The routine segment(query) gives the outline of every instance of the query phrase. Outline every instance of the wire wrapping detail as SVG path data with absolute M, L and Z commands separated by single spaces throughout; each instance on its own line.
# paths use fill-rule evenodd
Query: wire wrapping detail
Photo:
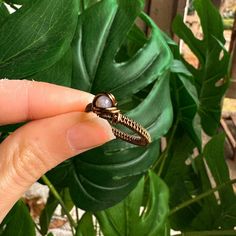
M 113 132 L 116 137 L 133 144 L 137 145 L 144 146 L 148 145 L 151 141 L 151 138 L 149 133 L 139 124 L 135 121 L 127 117 L 120 113 L 120 110 L 117 109 L 117 103 L 115 97 L 110 93 L 101 93 L 97 95 L 96 95 L 92 103 L 88 104 L 85 111 L 88 112 L 93 112 L 98 115 L 98 116 L 107 120 L 113 125 L 120 124 L 124 125 L 126 127 L 135 132 L 136 133 L 132 135 L 124 132 L 114 127 L 111 128 Z

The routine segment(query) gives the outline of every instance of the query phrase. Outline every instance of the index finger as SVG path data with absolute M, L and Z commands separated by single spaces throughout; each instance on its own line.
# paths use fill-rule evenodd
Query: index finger
M 41 82 L 32 81 L 24 80 L 12 80 L 2 79 L 0 82 L 0 125 L 11 124 L 31 120 L 39 119 L 53 116 L 69 112 L 78 111 L 84 111 L 87 104 L 91 102 L 93 98 L 93 95 L 85 92 L 69 88 L 47 83 Z

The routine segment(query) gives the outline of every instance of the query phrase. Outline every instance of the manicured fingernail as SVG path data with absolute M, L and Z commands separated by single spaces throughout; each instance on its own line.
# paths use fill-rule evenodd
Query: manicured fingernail
M 92 148 L 103 144 L 116 138 L 112 132 L 112 131 L 111 127 L 107 121 L 98 117 L 90 119 L 86 120 L 85 120 L 76 125 L 69 129 L 67 133 L 67 137 L 69 144 L 71 147 L 75 152 L 79 152 L 85 149 L 90 149 Z

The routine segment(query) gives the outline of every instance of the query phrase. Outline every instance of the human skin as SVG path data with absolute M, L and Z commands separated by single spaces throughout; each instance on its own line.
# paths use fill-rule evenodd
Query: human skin
M 0 145 L 0 223 L 15 203 L 29 187 L 45 173 L 60 163 L 67 159 L 85 151 L 105 143 L 115 138 L 108 122 L 98 117 L 94 114 L 84 112 L 86 105 L 92 101 L 93 95 L 88 93 L 47 83 L 23 80 L 10 80 L 2 79 L 0 82 L 0 106 L 1 110 L 0 121 L 0 125 L 12 124 L 27 121 L 27 123 L 8 136 Z

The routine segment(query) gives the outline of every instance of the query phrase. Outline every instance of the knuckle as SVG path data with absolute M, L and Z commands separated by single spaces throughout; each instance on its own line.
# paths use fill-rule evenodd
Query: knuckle
M 20 142 L 16 142 L 16 143 L 12 149 L 11 147 L 11 152 L 10 154 L 12 162 L 13 173 L 15 173 L 15 178 L 18 182 L 18 184 L 24 185 L 35 181 L 41 177 L 41 175 L 45 173 L 47 169 L 47 164 L 44 160 L 44 158 L 42 158 L 45 154 L 36 142 L 28 140 L 21 140 Z

